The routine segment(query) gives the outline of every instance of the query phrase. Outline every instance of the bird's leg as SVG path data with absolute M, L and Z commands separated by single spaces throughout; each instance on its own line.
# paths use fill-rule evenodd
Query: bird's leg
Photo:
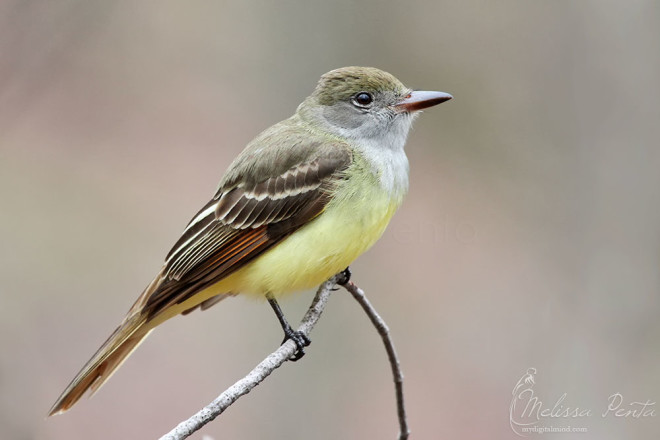
M 310 345 L 311 341 L 305 334 L 299 331 L 294 331 L 286 319 L 278 303 L 272 294 L 268 293 L 266 297 L 268 301 L 275 313 L 280 323 L 285 335 L 282 344 L 283 344 L 290 339 L 294 341 L 297 347 L 297 350 L 292 358 L 289 359 L 292 361 L 296 361 L 302 358 L 305 354 L 304 347 Z

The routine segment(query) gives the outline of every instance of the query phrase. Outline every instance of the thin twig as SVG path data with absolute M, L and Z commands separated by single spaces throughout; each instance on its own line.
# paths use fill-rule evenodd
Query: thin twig
M 213 401 L 188 419 L 182 422 L 166 435 L 162 436 L 160 440 L 178 440 L 185 439 L 218 416 L 242 396 L 246 394 L 264 380 L 277 368 L 292 357 L 296 351 L 296 345 L 292 340 L 288 340 L 253 369 L 250 373 L 226 390 Z M 318 290 L 312 304 L 304 316 L 298 329 L 306 335 L 309 335 L 322 313 L 337 279 L 336 275 L 321 285 Z
M 160 440 L 181 440 L 186 438 L 221 414 L 238 399 L 249 392 L 264 380 L 276 369 L 293 356 L 297 350 L 294 342 L 289 340 L 255 367 L 251 372 L 226 390 L 212 402 L 185 421 L 180 424 L 166 435 L 162 436 Z M 403 376 L 398 358 L 386 324 L 367 299 L 363 291 L 351 281 L 342 286 L 350 292 L 362 307 L 381 336 L 386 349 L 392 370 L 395 385 L 398 417 L 400 428 L 399 440 L 407 440 L 410 432 L 408 427 L 403 396 Z M 335 284 L 342 274 L 338 274 L 320 286 L 312 303 L 302 320 L 298 330 L 308 336 L 320 317 L 323 311 Z
M 403 389 L 403 375 L 400 367 L 400 363 L 393 344 L 389 334 L 389 329 L 384 321 L 377 312 L 366 297 L 363 291 L 356 285 L 350 281 L 342 286 L 349 291 L 362 307 L 379 333 L 383 341 L 390 362 L 395 388 L 398 417 L 400 428 L 399 440 L 407 440 L 410 433 L 408 426 L 404 402 Z

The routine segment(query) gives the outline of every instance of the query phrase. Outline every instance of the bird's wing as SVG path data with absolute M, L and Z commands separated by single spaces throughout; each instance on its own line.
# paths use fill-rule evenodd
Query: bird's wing
M 308 144 L 296 143 L 294 148 L 277 150 L 267 171 L 251 166 L 249 158 L 257 149 L 247 149 L 232 166 L 213 199 L 203 207 L 188 225 L 181 237 L 168 254 L 161 273 L 144 292 L 130 311 L 143 314 L 149 319 L 172 305 L 181 303 L 238 269 L 320 214 L 330 199 L 330 194 L 334 186 L 345 177 L 344 172 L 352 160 L 352 154 L 344 144 L 330 145 L 326 143 Z

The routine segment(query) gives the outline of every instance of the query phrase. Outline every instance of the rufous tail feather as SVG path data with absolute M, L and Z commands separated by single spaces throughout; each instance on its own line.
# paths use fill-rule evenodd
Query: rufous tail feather
M 49 411 L 48 416 L 63 413 L 72 407 L 89 388 L 94 393 L 110 378 L 113 373 L 138 346 L 151 330 L 144 330 L 145 321 L 143 316 L 135 315 L 123 322 L 97 351 L 67 387 Z

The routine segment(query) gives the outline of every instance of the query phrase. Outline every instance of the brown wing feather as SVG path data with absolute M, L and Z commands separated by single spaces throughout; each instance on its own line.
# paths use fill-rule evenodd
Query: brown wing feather
M 213 200 L 206 205 L 191 222 L 181 238 L 170 252 L 161 274 L 160 285 L 139 301 L 141 311 L 151 318 L 174 304 L 183 302 L 241 267 L 321 213 L 329 199 L 328 192 L 343 176 L 342 172 L 350 163 L 350 154 L 339 155 L 335 153 L 329 157 L 321 157 L 297 165 L 276 176 L 257 182 L 240 182 L 228 189 L 217 193 Z

